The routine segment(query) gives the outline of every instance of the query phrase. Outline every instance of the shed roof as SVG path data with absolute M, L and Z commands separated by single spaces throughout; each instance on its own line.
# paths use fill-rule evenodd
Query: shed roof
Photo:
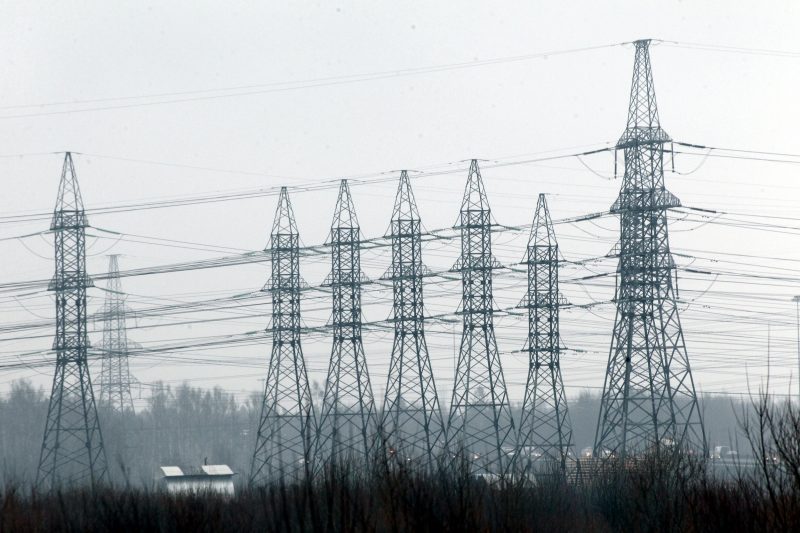
M 231 476 L 235 474 L 228 465 L 221 464 L 219 465 L 203 465 L 199 467 L 191 467 L 165 466 L 161 466 L 160 469 L 164 477 L 170 478 L 181 477 L 204 477 L 209 476 L 214 477 Z
M 211 475 L 233 475 L 234 473 L 227 465 L 221 464 L 223 465 L 203 465 L 202 469 L 206 474 Z
M 180 467 L 174 466 L 161 466 L 160 468 L 164 476 L 167 477 L 183 476 L 184 475 Z

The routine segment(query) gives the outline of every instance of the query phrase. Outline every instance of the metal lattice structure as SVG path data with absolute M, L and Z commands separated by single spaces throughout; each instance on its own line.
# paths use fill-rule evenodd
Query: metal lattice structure
M 108 276 L 104 304 L 100 318 L 103 323 L 101 372 L 99 382 L 99 397 L 101 404 L 105 405 L 118 412 L 134 411 L 133 399 L 131 389 L 134 380 L 130 374 L 128 357 L 129 343 L 127 335 L 127 313 L 126 296 L 122 289 L 119 272 L 118 255 L 110 255 L 109 259 Z
M 50 228 L 54 235 L 55 245 L 55 274 L 49 285 L 49 290 L 55 292 L 56 312 L 56 333 L 53 345 L 56 355 L 56 365 L 36 480 L 37 486 L 53 488 L 62 485 L 96 485 L 107 480 L 107 463 L 87 360 L 87 352 L 90 346 L 87 328 L 87 304 L 86 289 L 94 285 L 86 271 L 86 254 L 85 229 L 88 225 L 71 155 L 67 153 L 64 161 L 56 205 Z
M 250 476 L 250 484 L 261 484 L 276 480 L 291 482 L 302 479 L 310 473 L 315 423 L 315 416 L 305 362 L 301 345 L 301 280 L 299 268 L 299 235 L 287 190 L 284 186 L 280 192 L 279 201 L 274 220 L 268 252 L 271 260 L 271 280 L 262 290 L 271 294 L 272 318 L 269 330 L 272 335 L 272 347 Z
M 392 280 L 393 292 L 393 306 L 394 340 L 380 426 L 387 451 L 400 463 L 428 470 L 441 450 L 444 426 L 424 331 L 423 278 L 427 271 L 422 261 L 421 222 L 407 172 L 402 170 L 391 221 L 392 265 L 382 279 Z
M 461 232 L 461 256 L 452 270 L 462 273 L 462 300 L 460 313 L 463 319 L 463 329 L 447 426 L 447 448 L 451 454 L 466 460 L 473 472 L 504 476 L 509 466 L 508 452 L 513 451 L 515 445 L 514 422 L 511 415 L 507 391 L 496 341 L 493 321 L 492 270 L 500 266 L 491 253 L 491 213 L 477 161 L 472 159 L 457 227 Z
M 330 233 L 329 243 L 331 247 L 331 272 L 324 284 L 330 287 L 332 298 L 332 350 L 323 399 L 323 404 L 317 434 L 316 458 L 320 468 L 349 464 L 363 465 L 373 451 L 377 434 L 375 405 L 363 346 L 362 335 L 361 285 L 364 280 L 360 265 L 360 230 L 347 180 L 342 180 L 340 186 Z
M 572 446 L 572 429 L 564 389 L 560 365 L 559 307 L 567 303 L 559 291 L 559 250 L 551 219 L 544 194 L 540 193 L 524 262 L 527 266 L 528 282 L 527 292 L 520 306 L 528 310 L 528 337 L 525 349 L 529 354 L 529 368 L 519 428 L 517 453 L 522 471 L 529 471 L 540 463 L 543 468 L 549 468 L 555 461 L 563 473 L 566 468 L 566 460 Z
M 616 147 L 624 152 L 625 168 L 621 191 L 611 211 L 620 215 L 621 232 L 616 296 L 617 310 L 595 441 L 596 453 L 621 457 L 651 449 L 676 446 L 680 449 L 705 450 L 705 435 L 677 308 L 673 280 L 675 266 L 670 252 L 667 222 L 667 209 L 680 206 L 680 201 L 665 188 L 663 162 L 665 146 L 671 139 L 660 126 L 649 54 L 649 40 L 635 42 L 636 51 L 627 126 Z

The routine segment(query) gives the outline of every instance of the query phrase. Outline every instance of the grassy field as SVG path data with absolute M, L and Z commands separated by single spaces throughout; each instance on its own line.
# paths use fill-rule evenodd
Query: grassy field
M 782 487 L 769 486 L 752 476 L 722 482 L 705 475 L 703 465 L 673 464 L 644 459 L 634 468 L 616 469 L 585 483 L 568 485 L 554 480 L 531 484 L 488 485 L 465 474 L 454 473 L 425 477 L 399 471 L 385 471 L 369 475 L 330 472 L 317 482 L 283 486 L 279 484 L 253 489 L 242 488 L 231 498 L 208 494 L 173 496 L 158 491 L 107 487 L 93 491 L 76 489 L 42 494 L 7 486 L 0 497 L 0 531 L 277 531 L 320 531 L 339 532 L 362 531 L 689 531 L 788 531 L 800 529 L 800 495 L 788 477 Z
M 673 453 L 643 456 L 620 463 L 608 460 L 598 469 L 583 469 L 579 477 L 541 476 L 534 481 L 517 477 L 503 483 L 489 483 L 469 475 L 466 465 L 423 476 L 374 460 L 368 468 L 330 469 L 313 481 L 288 485 L 276 483 L 261 487 L 238 486 L 234 497 L 205 494 L 173 496 L 155 489 L 151 478 L 147 483 L 121 475 L 112 478 L 112 484 L 94 489 L 74 488 L 39 493 L 31 488 L 26 470 L 15 471 L 9 458 L 30 456 L 32 438 L 25 439 L 23 419 L 41 401 L 17 401 L 21 407 L 7 410 L 12 423 L 0 428 L 5 484 L 0 483 L 0 532 L 191 531 L 311 531 L 334 532 L 367 531 L 461 532 L 468 531 L 673 531 L 677 532 L 732 531 L 800 531 L 800 411 L 796 405 L 757 394 L 739 420 L 743 459 L 720 476 L 720 469 L 697 456 Z M 219 442 L 211 443 L 222 450 L 250 449 L 246 442 L 230 443 L 231 431 L 218 431 Z M 155 439 L 145 450 L 170 449 L 169 444 L 187 440 L 141 432 Z M 197 395 L 199 399 L 186 403 L 203 405 L 207 395 Z M 228 407 L 218 414 L 221 421 L 232 412 Z M 203 449 L 190 450 L 195 457 Z

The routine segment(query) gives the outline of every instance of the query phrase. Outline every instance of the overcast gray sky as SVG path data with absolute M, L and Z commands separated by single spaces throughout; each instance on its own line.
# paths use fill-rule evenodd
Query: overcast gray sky
M 504 225 L 529 224 L 538 192 L 548 192 L 555 220 L 609 209 L 619 188 L 610 154 L 490 168 L 493 161 L 514 162 L 551 153 L 572 153 L 613 144 L 624 128 L 633 57 L 632 45 L 559 53 L 650 38 L 679 43 L 654 43 L 651 52 L 662 125 L 675 140 L 711 146 L 799 154 L 797 88 L 800 84 L 800 55 L 756 51 L 800 52 L 799 8 L 796 2 L 502 2 L 289 2 L 83 2 L 78 5 L 5 2 L 0 7 L 0 156 L 0 217 L 52 211 L 63 154 L 46 154 L 72 149 L 87 208 L 304 183 L 344 177 L 354 178 L 353 194 L 365 237 L 382 236 L 390 218 L 395 182 L 358 185 L 358 178 L 405 168 L 430 171 L 416 176 L 413 183 L 424 224 L 430 229 L 449 227 L 455 222 L 466 172 L 435 173 L 464 167 L 466 158 L 487 159 L 484 177 L 496 220 Z M 729 213 L 711 220 L 683 211 L 672 214 L 671 235 L 679 270 L 684 327 L 698 389 L 741 393 L 767 375 L 767 324 L 772 324 L 771 383 L 781 393 L 797 380 L 793 294 L 800 293 L 798 270 L 797 164 L 677 154 L 666 184 L 687 205 Z M 90 238 L 90 272 L 103 273 L 109 253 L 120 253 L 122 269 L 160 265 L 264 248 L 277 199 L 262 195 L 254 199 L 90 216 L 92 226 L 145 237 Z M 599 304 L 562 312 L 564 376 L 569 395 L 601 386 L 613 319 L 613 276 L 580 282 L 589 274 L 614 272 L 614 259 L 564 269 L 562 291 L 574 304 Z M 136 357 L 131 370 L 142 382 L 190 380 L 242 393 L 260 388 L 270 344 L 244 345 Z M 264 264 L 124 279 L 131 309 L 142 309 L 170 301 L 193 301 L 257 291 L 269 276 Z M 270 307 L 263 298 L 234 318 L 230 311 L 140 319 L 129 336 L 146 347 L 264 329 Z M 53 301 L 47 292 L 14 291 L 0 296 L 0 320 L 6 325 L 37 323 L 40 328 L 2 333 L 0 364 L 41 361 L 41 355 L 19 355 L 50 348 Z M 48 279 L 52 272 L 50 236 L 0 241 L 2 282 Z M 594 222 L 557 225 L 562 252 L 568 260 L 602 256 L 615 244 L 619 221 L 607 216 Z M 302 238 L 307 246 L 324 242 L 335 202 L 335 189 L 291 193 Z M 504 315 L 498 322 L 500 347 L 513 400 L 521 401 L 525 375 L 522 320 Z M 439 387 L 446 403 L 452 380 L 453 326 L 431 324 L 429 336 Z M 388 331 L 369 332 L 366 347 L 376 395 L 382 394 L 391 345 Z M 322 381 L 330 349 L 327 338 L 308 338 L 305 347 L 313 380 Z M 430 314 L 454 311 L 458 284 L 437 284 L 426 293 Z M 522 260 L 525 235 L 497 234 L 497 258 L 506 265 Z M 0 390 L 22 376 L 47 386 L 52 369 L 33 366 L 0 369 Z M 371 287 L 365 296 L 365 320 L 386 319 L 391 291 Z M 525 292 L 519 278 L 498 272 L 498 307 L 511 307 Z M 456 241 L 426 248 L 425 262 L 436 271 L 450 267 L 458 254 Z M 324 325 L 329 305 L 320 293 L 303 303 L 307 325 Z M 47 230 L 47 220 L 12 223 L 3 219 L 0 238 Z M 364 270 L 374 280 L 389 266 L 386 249 L 364 254 Z M 323 257 L 303 262 L 303 275 L 312 286 L 324 280 L 326 263 Z M 206 251 L 154 243 L 152 237 L 213 245 Z M 230 320 L 170 326 L 171 322 L 223 317 Z M 368 80 L 345 77 L 383 72 L 399 74 Z M 91 289 L 91 306 L 101 305 L 103 292 Z M 431 73 L 410 70 L 442 66 Z

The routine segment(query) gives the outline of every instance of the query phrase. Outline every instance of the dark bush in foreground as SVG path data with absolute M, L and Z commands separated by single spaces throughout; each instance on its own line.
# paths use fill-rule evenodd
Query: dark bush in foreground
M 422 477 L 399 472 L 388 472 L 368 477 L 330 473 L 316 483 L 241 490 L 233 499 L 214 495 L 172 496 L 156 491 L 114 489 L 72 490 L 43 495 L 6 488 L 0 499 L 0 531 L 320 531 L 658 531 L 786 531 L 800 528 L 800 500 L 795 493 L 783 492 L 783 500 L 775 503 L 756 481 L 741 478 L 736 481 L 713 481 L 696 467 L 647 460 L 637 468 L 610 472 L 577 486 L 551 481 L 534 487 L 518 485 L 492 486 L 464 475 Z
M 492 484 L 469 475 L 466 466 L 441 473 L 421 476 L 375 460 L 369 474 L 357 468 L 328 469 L 314 482 L 240 489 L 233 498 L 210 494 L 176 496 L 131 485 L 102 487 L 94 491 L 77 489 L 40 493 L 18 485 L 6 485 L 0 492 L 0 532 L 9 531 L 237 531 L 311 531 L 334 532 L 367 531 L 454 531 L 673 531 L 677 532 L 734 531 L 800 531 L 800 409 L 789 403 L 776 403 L 767 395 L 759 395 L 739 421 L 753 457 L 732 464 L 722 473 L 717 462 L 670 452 L 623 461 L 585 462 L 567 484 L 559 475 L 538 477 L 537 483 L 512 481 Z

